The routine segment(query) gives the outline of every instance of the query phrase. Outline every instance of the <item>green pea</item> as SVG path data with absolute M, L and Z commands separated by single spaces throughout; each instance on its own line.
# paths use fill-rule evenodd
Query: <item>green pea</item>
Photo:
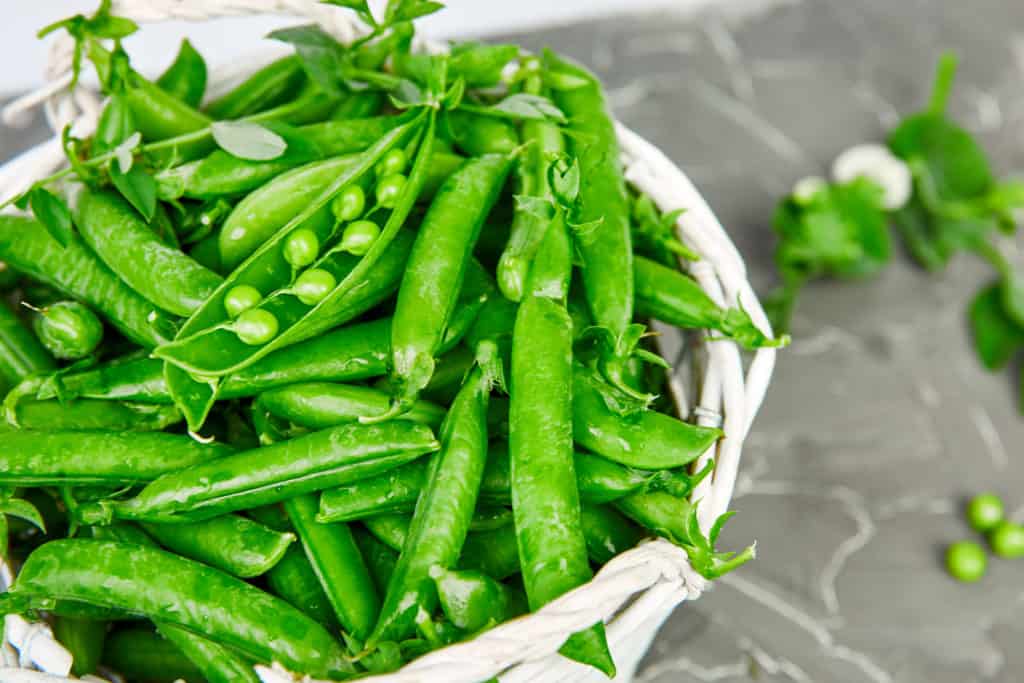
M 381 230 L 377 224 L 368 220 L 358 220 L 346 226 L 339 247 L 343 251 L 359 256 L 366 253 L 380 234 Z
M 302 273 L 295 282 L 292 289 L 297 298 L 304 304 L 312 306 L 317 304 L 333 290 L 337 283 L 335 277 L 329 272 L 322 269 L 309 269 Z
M 984 533 L 994 529 L 1004 520 L 1004 508 L 1003 503 L 999 497 L 991 493 L 984 493 L 976 496 L 969 502 L 966 512 L 967 519 L 972 528 L 979 532 Z
M 406 176 L 399 174 L 386 175 L 378 181 L 376 188 L 376 198 L 379 205 L 385 208 L 394 208 L 406 182 Z
M 243 343 L 254 346 L 266 344 L 276 336 L 279 326 L 277 318 L 271 313 L 262 309 L 255 308 L 247 310 L 240 314 L 235 323 L 234 329 L 238 337 Z
M 950 574 L 956 579 L 963 582 L 974 582 L 982 578 L 986 570 L 987 564 L 987 557 L 982 547 L 973 541 L 960 541 L 949 546 L 946 557 L 947 567 Z
M 351 185 L 343 190 L 335 199 L 332 204 L 332 210 L 335 217 L 339 222 L 347 222 L 352 221 L 361 216 L 365 208 L 365 194 L 361 186 L 357 185 Z
M 61 301 L 41 309 L 32 323 L 37 336 L 43 344 L 56 358 L 68 360 L 80 359 L 92 353 L 103 338 L 103 325 L 94 313 L 87 307 L 77 302 Z
M 406 167 L 408 160 L 406 153 L 402 149 L 396 148 L 389 151 L 376 165 L 375 170 L 378 178 L 384 178 L 384 177 L 403 173 Z
M 1008 521 L 1002 521 L 992 531 L 989 539 L 993 552 L 1000 557 L 1010 559 L 1024 556 L 1024 526 Z
M 291 233 L 286 239 L 283 248 L 286 261 L 294 267 L 299 268 L 307 266 L 315 261 L 319 253 L 320 246 L 318 237 L 313 231 L 307 228 L 300 228 Z
M 224 306 L 227 313 L 231 318 L 235 318 L 245 311 L 250 309 L 259 304 L 262 299 L 262 295 L 256 288 L 249 285 L 238 285 L 229 290 L 225 295 L 224 300 Z

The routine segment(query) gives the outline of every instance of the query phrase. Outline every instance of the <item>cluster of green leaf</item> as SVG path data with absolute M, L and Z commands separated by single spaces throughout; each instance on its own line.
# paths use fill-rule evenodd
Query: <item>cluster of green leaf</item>
M 892 212 L 883 207 L 881 189 L 863 177 L 847 184 L 827 184 L 806 196 L 789 195 L 781 202 L 773 221 L 779 240 L 775 258 L 783 284 L 769 300 L 774 321 L 782 331 L 787 328 L 796 294 L 807 281 L 822 277 L 853 278 L 873 275 L 891 259 L 889 224 L 896 229 L 908 254 L 922 267 L 932 272 L 941 271 L 956 253 L 969 252 L 992 264 L 997 276 L 978 293 L 969 310 L 977 354 L 987 369 L 1002 369 L 1024 345 L 1024 271 L 1007 257 L 1003 243 L 1016 229 L 1014 211 L 1024 207 L 1024 182 L 996 179 L 984 150 L 973 136 L 948 116 L 947 104 L 956 70 L 956 58 L 946 54 L 939 62 L 930 103 L 925 110 L 905 118 L 888 136 L 887 143 L 892 153 L 906 163 L 913 181 L 913 193 L 906 205 Z

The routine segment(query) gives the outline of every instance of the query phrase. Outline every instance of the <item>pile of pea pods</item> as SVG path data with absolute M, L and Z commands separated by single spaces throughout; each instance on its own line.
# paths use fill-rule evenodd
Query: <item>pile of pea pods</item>
M 709 469 L 692 466 L 723 434 L 679 419 L 663 388 L 666 368 L 646 327 L 651 318 L 751 348 L 770 344 L 741 309 L 720 309 L 678 265 L 695 257 L 674 235 L 675 218 L 625 186 L 613 124 L 599 81 L 589 71 L 551 52 L 534 57 L 511 45 L 456 45 L 449 56 L 420 56 L 410 52 L 412 2 L 398 2 L 364 39 L 345 47 L 311 26 L 276 34 L 299 48 L 205 105 L 204 60 L 186 41 L 169 71 L 152 81 L 133 70 L 119 41 L 134 25 L 106 10 L 65 22 L 108 96 L 94 137 L 64 137 L 69 166 L 18 199 L 24 213 L 0 216 L 4 303 L 0 307 L 0 375 L 6 394 L 0 453 L 0 546 L 18 578 L 0 598 L 0 611 L 47 619 L 74 659 L 74 674 L 116 672 L 128 680 L 257 681 L 252 665 L 276 663 L 296 673 L 335 680 L 393 670 L 412 659 L 540 607 L 590 580 L 596 568 L 647 537 L 661 536 L 685 548 L 695 569 L 712 579 L 750 559 L 752 552 L 722 553 L 714 548 L 720 525 L 704 536 L 688 498 Z M 562 654 L 615 675 L 602 623 L 567 639 Z

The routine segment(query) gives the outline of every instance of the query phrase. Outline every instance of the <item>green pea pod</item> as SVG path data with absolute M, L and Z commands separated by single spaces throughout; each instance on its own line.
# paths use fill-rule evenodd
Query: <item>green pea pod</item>
M 323 121 L 329 117 L 339 103 L 339 97 L 321 91 L 313 84 L 306 82 L 294 99 L 246 117 L 242 120 L 254 122 L 280 122 L 296 126 L 306 125 Z
M 636 493 L 616 501 L 614 505 L 619 511 L 645 528 L 678 544 L 692 545 L 686 523 L 692 505 L 686 499 L 676 497 L 664 492 Z
M 224 647 L 182 627 L 163 622 L 156 622 L 158 634 L 193 662 L 208 683 L 232 683 L 236 681 L 247 683 L 257 683 L 258 679 L 250 666 Z M 104 527 L 89 527 L 92 538 L 118 542 L 122 544 L 143 546 L 156 549 L 155 541 L 141 529 L 129 523 L 118 523 Z
M 386 97 L 383 92 L 371 90 L 366 90 L 348 93 L 331 113 L 331 119 L 336 120 L 358 119 L 377 115 L 386 103 Z
M 168 405 L 157 405 L 87 399 L 76 399 L 62 404 L 51 401 L 8 401 L 5 407 L 6 424 L 19 430 L 46 431 L 96 430 L 135 432 L 148 432 L 159 431 L 182 421 L 182 414 L 176 407 Z
M 172 96 L 180 100 L 191 107 L 198 107 L 203 97 L 206 88 L 207 78 L 207 67 L 203 58 L 187 39 L 183 39 L 180 45 L 179 50 L 173 63 L 156 81 L 156 85 Z
M 228 92 L 208 104 L 204 110 L 206 114 L 218 120 L 242 118 L 265 110 L 280 104 L 293 95 L 306 80 L 300 59 L 295 55 L 290 55 L 277 60 L 258 70 L 241 83 Z
M 617 555 L 636 546 L 644 537 L 644 531 L 612 507 L 604 505 L 593 505 L 583 504 L 581 511 L 583 529 L 589 556 L 595 563 L 603 565 Z
M 520 301 L 523 296 L 531 262 L 545 234 L 547 222 L 527 209 L 525 205 L 517 204 L 509 239 L 502 252 L 497 268 L 497 281 L 503 295 L 513 301 Z M 517 196 L 531 197 L 551 201 L 551 195 L 547 175 L 550 159 L 562 153 L 564 146 L 561 130 L 557 125 L 544 121 L 525 121 L 522 127 L 524 142 L 529 145 L 524 149 L 524 157 L 517 169 Z
M 3 434 L 4 448 L 0 454 L 0 483 L 12 486 L 85 485 L 122 486 L 152 481 L 161 475 L 210 460 L 224 457 L 233 450 L 220 444 L 201 444 L 185 436 L 161 433 L 47 432 L 22 431 Z
M 17 579 L 7 595 L 22 600 L 46 602 L 58 597 L 125 610 L 201 634 L 260 662 L 278 661 L 292 670 L 320 677 L 345 675 L 354 672 L 341 647 L 325 629 L 287 603 L 225 573 L 166 552 L 134 544 L 80 539 L 49 541 L 32 553 L 21 569 Z
M 58 617 L 53 624 L 53 633 L 56 638 L 69 652 L 72 656 L 72 673 L 78 678 L 94 672 L 102 655 L 107 628 L 106 622 L 85 619 L 68 617 Z
M 194 559 L 242 578 L 249 578 L 263 575 L 277 564 L 295 539 L 294 534 L 277 532 L 246 518 L 235 515 L 225 515 L 198 522 L 166 524 L 143 523 L 144 530 L 164 547 L 185 557 Z
M 405 420 L 377 425 L 346 425 L 313 433 L 291 440 L 237 454 L 175 472 L 155 480 L 133 498 L 121 501 L 105 501 L 81 505 L 78 511 L 83 523 L 108 523 L 111 518 L 169 521 L 180 519 L 200 520 L 239 510 L 282 501 L 298 495 L 337 486 L 396 467 L 439 447 L 429 428 Z
M 470 156 L 499 155 L 509 155 L 519 147 L 519 137 L 512 123 L 504 119 L 458 110 L 447 112 L 448 121 L 455 143 Z
M 332 631 L 338 629 L 338 624 L 327 596 L 303 549 L 298 545 L 291 545 L 278 563 L 266 573 L 265 579 L 271 592 L 285 600 Z M 292 528 L 289 518 L 280 505 L 270 505 L 252 509 L 248 512 L 249 516 L 264 525 L 281 532 L 290 532 Z
M 190 660 L 196 665 L 207 683 L 259 683 L 259 679 L 252 666 L 238 656 L 231 650 L 222 645 L 202 637 L 182 627 L 161 623 L 157 627 L 160 634 L 172 643 Z
M 113 192 L 84 190 L 79 196 L 76 217 L 76 224 L 85 241 L 108 267 L 133 289 L 154 305 L 173 314 L 187 316 L 193 312 L 216 290 L 223 280 L 220 276 L 197 263 L 182 252 L 161 243 L 128 202 Z
M 101 314 L 128 338 L 146 348 L 151 348 L 167 341 L 174 328 L 173 319 L 154 309 L 152 304 L 134 291 L 109 270 L 86 246 L 75 239 L 62 248 L 37 221 L 23 217 L 3 215 L 0 219 L 0 257 L 27 275 L 87 304 Z
M 480 572 L 451 570 L 436 566 L 430 572 L 438 594 L 441 607 L 446 618 L 459 629 L 473 633 L 506 620 L 512 616 L 509 609 L 513 601 L 510 596 L 510 590 L 507 586 Z
M 374 417 L 386 413 L 389 406 L 389 396 L 385 392 L 362 386 L 318 382 L 316 383 L 294 384 L 265 392 L 258 399 L 258 403 L 273 415 L 309 429 L 322 429 L 350 422 L 357 422 L 361 416 Z M 424 401 L 418 401 L 401 418 L 435 427 L 439 426 L 445 416 L 446 411 L 443 407 Z
M 339 621 L 348 633 L 361 640 L 369 635 L 380 608 L 380 602 L 375 587 L 348 525 L 343 523 L 321 524 L 316 521 L 317 499 L 314 495 L 302 495 L 285 501 L 284 506 L 293 525 L 300 538 L 306 555 Z
M 352 298 L 367 299 L 359 292 L 376 289 L 372 284 L 383 280 L 386 287 L 378 291 L 381 296 L 391 291 L 392 269 L 384 268 L 381 257 L 389 253 L 396 262 L 405 263 L 405 253 L 400 249 L 390 249 L 414 201 L 414 196 L 407 196 L 407 206 L 392 212 L 388 220 L 388 226 L 366 255 L 359 259 L 337 251 L 329 251 L 312 265 L 318 268 L 333 269 L 339 282 L 332 292 L 314 306 L 303 305 L 294 295 L 285 292 L 292 280 L 292 269 L 285 259 L 282 244 L 289 234 L 326 206 L 329 201 L 345 187 L 361 180 L 384 154 L 416 129 L 418 119 L 391 131 L 377 144 L 361 156 L 360 163 L 339 173 L 334 181 L 280 229 L 227 278 L 225 282 L 186 323 L 173 343 L 162 345 L 155 355 L 198 375 L 218 377 L 236 372 L 275 350 L 314 336 L 345 321 L 341 314 L 351 315 Z M 222 327 L 228 315 L 224 308 L 224 295 L 240 283 L 252 286 L 261 292 L 282 292 L 264 301 L 262 306 L 277 316 L 282 331 L 270 342 L 261 346 L 248 346 L 241 342 L 234 333 Z M 332 226 L 326 226 L 326 232 L 318 235 L 320 244 L 326 242 Z M 388 278 L 380 278 L 377 271 L 388 270 Z
M 353 521 L 372 516 L 398 513 L 410 515 L 427 479 L 428 462 L 420 459 L 375 477 L 355 482 L 346 486 L 324 491 L 320 499 L 320 506 L 317 520 L 321 522 Z
M 648 410 L 625 416 L 618 415 L 607 406 L 600 379 L 592 372 L 577 363 L 574 371 L 573 392 L 573 423 L 576 442 L 599 455 L 624 465 L 644 469 L 664 469 L 681 467 L 691 462 L 710 448 L 722 435 L 721 430 L 689 424 L 671 416 Z
M 192 662 L 174 643 L 148 628 L 135 627 L 115 631 L 106 639 L 102 659 L 105 666 L 130 680 L 145 680 L 154 683 L 172 683 L 181 680 L 191 683 L 201 683 L 206 680 L 202 673 Z
M 494 377 L 478 366 L 466 379 L 447 416 L 441 431 L 441 450 L 432 460 L 398 563 L 392 575 L 379 617 L 368 642 L 368 647 L 380 641 L 399 641 L 415 633 L 418 622 L 437 608 L 437 593 L 430 574 L 432 568 L 454 566 L 469 530 L 487 454 L 487 404 Z
M 516 318 L 512 344 L 509 448 L 511 464 L 511 488 L 516 534 L 525 588 L 531 610 L 539 608 L 592 578 L 581 521 L 579 496 L 574 469 L 573 436 L 574 389 L 573 376 L 573 327 L 565 305 L 571 269 L 571 248 L 561 210 L 548 227 Z M 560 651 L 566 656 L 597 668 L 613 678 L 616 670 L 607 646 L 603 623 L 571 635 Z
M 49 372 L 56 368 L 54 361 L 37 339 L 5 303 L 0 302 L 0 378 L 13 385 L 31 375 Z
M 721 309 L 703 290 L 695 280 L 674 269 L 642 257 L 636 257 L 634 267 L 636 302 L 637 315 L 654 318 L 681 328 L 714 330 L 750 349 L 779 345 L 780 341 L 767 338 L 753 323 L 746 312 L 741 309 Z
M 397 395 L 395 412 L 408 409 L 434 373 L 435 359 L 460 291 L 471 254 L 483 223 L 497 199 L 511 166 L 511 158 L 498 155 L 488 155 L 467 162 L 446 180 L 431 204 L 423 220 L 399 289 L 392 331 L 392 351 L 393 379 Z
M 480 571 L 495 579 L 502 580 L 519 572 L 520 568 L 515 528 L 511 525 L 506 525 L 494 530 L 468 533 L 458 561 L 458 568 L 468 570 Z M 369 532 L 392 551 L 399 552 L 403 549 L 411 522 L 410 516 L 402 514 L 375 515 L 361 521 Z
M 356 525 L 352 527 L 352 532 L 379 594 L 384 594 L 387 590 L 388 584 L 396 566 L 398 558 L 398 554 L 367 531 L 362 526 Z
M 554 90 L 554 99 L 569 121 L 570 150 L 579 161 L 581 179 L 577 222 L 591 225 L 587 234 L 576 242 L 583 264 L 581 269 L 586 297 L 595 322 L 619 338 L 633 321 L 633 255 L 631 244 L 629 200 L 619 160 L 620 156 L 614 124 L 598 78 L 582 67 L 546 52 L 545 59 L 553 70 L 573 77 L 580 85 L 574 88 Z

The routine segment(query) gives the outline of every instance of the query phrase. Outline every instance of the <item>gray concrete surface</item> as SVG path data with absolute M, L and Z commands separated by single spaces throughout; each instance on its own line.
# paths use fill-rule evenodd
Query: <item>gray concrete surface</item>
M 942 276 L 927 276 L 900 258 L 873 282 L 814 285 L 804 294 L 794 326 L 794 344 L 782 355 L 767 403 L 750 437 L 727 543 L 759 542 L 758 560 L 720 583 L 697 603 L 680 607 L 660 633 L 638 676 L 644 683 L 748 682 L 1014 682 L 1024 680 L 1024 562 L 994 562 L 986 579 L 973 586 L 956 585 L 940 568 L 943 545 L 969 535 L 958 513 L 965 495 L 992 488 L 1024 514 L 1024 418 L 1018 413 L 1016 373 L 986 374 L 973 359 L 964 320 L 965 304 L 987 276 L 986 269 L 966 258 L 957 259 Z M 952 47 L 964 58 L 952 111 L 982 138 L 1000 172 L 1024 168 L 1024 5 L 1014 0 L 811 0 L 771 3 L 740 0 L 694 17 L 665 13 L 576 25 L 513 37 L 530 46 L 552 45 L 592 65 L 607 81 L 616 112 L 626 123 L 668 152 L 699 184 L 745 254 L 757 287 L 766 292 L 772 283 L 770 217 L 775 201 L 801 176 L 824 172 L 834 155 L 853 142 L 876 140 L 902 114 L 924 103 L 934 62 L 941 50 Z M 32 136 L 0 130 L 0 159 L 27 144 Z

